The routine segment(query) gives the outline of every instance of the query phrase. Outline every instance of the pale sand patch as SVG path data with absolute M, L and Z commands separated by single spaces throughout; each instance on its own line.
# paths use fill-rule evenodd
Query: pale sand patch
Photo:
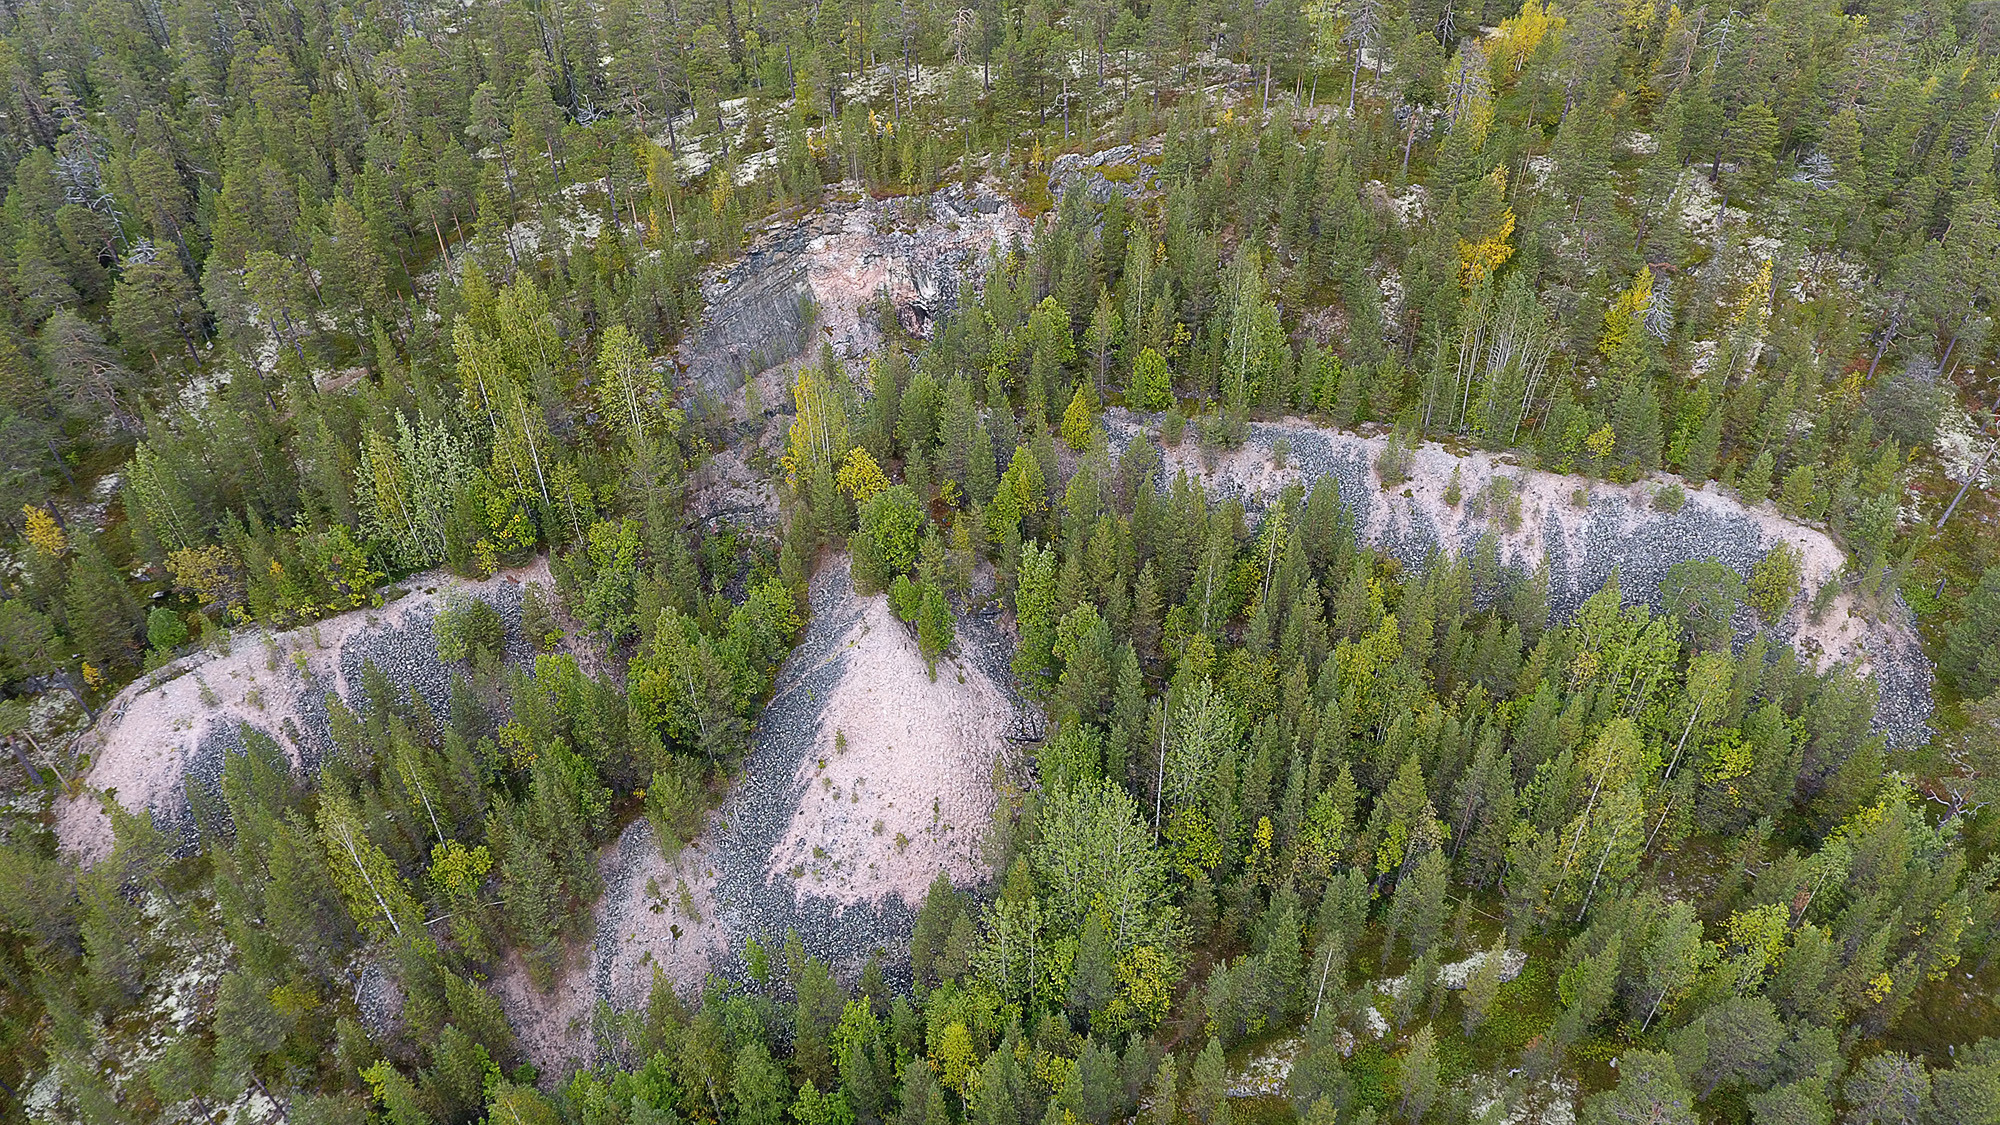
M 795 879 L 800 892 L 848 904 L 881 902 L 892 896 L 915 906 L 940 871 L 960 886 L 975 883 L 987 875 L 978 847 L 996 805 L 992 774 L 1004 751 L 1013 707 L 995 682 L 973 662 L 941 657 L 931 678 L 910 630 L 893 616 L 883 596 L 861 599 L 860 613 L 840 645 L 841 673 L 824 706 L 813 749 L 797 770 L 807 789 L 771 857 L 770 877 Z
M 707 844 L 683 847 L 671 863 L 663 858 L 649 822 L 640 818 L 600 851 L 599 865 L 605 891 L 595 906 L 595 936 L 583 956 L 566 963 L 547 992 L 536 989 L 520 957 L 510 954 L 492 981 L 492 988 L 530 1060 L 547 1076 L 556 1077 L 593 1062 L 592 1024 L 600 1001 L 622 1012 L 643 1008 L 652 994 L 656 970 L 683 998 L 693 999 L 729 946 L 712 897 L 716 873 Z
M 648 822 L 637 821 L 606 854 L 606 894 L 599 907 L 598 939 L 593 951 L 593 977 L 614 1007 L 626 1011 L 644 1005 L 652 992 L 655 968 L 686 999 L 697 994 L 714 966 L 731 951 L 714 899 L 716 870 L 708 842 L 684 846 L 671 863 L 663 857 Z
M 595 1003 L 587 978 L 573 969 L 560 973 L 548 993 L 536 988 L 520 955 L 511 951 L 485 985 L 498 1002 L 523 1052 L 544 1076 L 560 1076 L 590 1062 L 592 1054 L 590 1030 Z
M 269 633 L 252 626 L 232 631 L 228 653 L 196 652 L 135 681 L 105 706 L 96 725 L 79 737 L 78 750 L 90 756 L 83 797 L 57 800 L 54 811 L 59 846 L 87 864 L 109 853 L 112 843 L 110 824 L 93 794 L 110 791 L 126 809 L 168 812 L 178 804 L 189 754 L 213 728 L 246 723 L 273 736 L 298 769 L 310 762 L 305 710 L 312 693 L 330 689 L 346 700 L 353 692 L 341 662 L 342 649 L 354 638 L 370 631 L 398 627 L 414 615 L 430 615 L 447 592 L 461 588 L 477 595 L 510 584 L 551 583 L 545 557 L 526 566 L 501 572 L 482 582 L 466 582 L 442 571 L 425 572 L 393 585 L 410 592 L 381 607 L 357 610 L 293 630 Z M 297 658 L 302 657 L 309 676 L 300 674 Z

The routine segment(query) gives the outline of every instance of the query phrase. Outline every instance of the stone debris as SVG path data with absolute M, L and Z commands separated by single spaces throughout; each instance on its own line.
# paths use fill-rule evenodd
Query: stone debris
M 1463 960 L 1437 967 L 1433 982 L 1449 990 L 1463 990 L 1490 954 L 1480 951 Z M 1505 984 L 1519 977 L 1529 958 L 1524 951 L 1510 949 L 1503 952 L 1500 981 Z M 1408 983 L 1408 975 L 1377 981 L 1376 990 L 1386 996 L 1399 999 Z
M 1436 983 L 1450 990 L 1464 990 L 1472 978 L 1484 965 L 1491 954 L 1487 951 L 1480 951 L 1463 960 L 1442 966 L 1437 970 Z M 1502 984 L 1517 979 L 1527 964 L 1528 956 L 1525 951 L 1509 949 L 1502 952 L 1499 979 Z
M 1380 1040 L 1391 1033 L 1391 1026 L 1386 1018 L 1375 1006 L 1369 1006 L 1362 1011 L 1363 1029 L 1371 1038 Z
M 1283 1095 L 1288 1075 L 1304 1047 L 1304 1038 L 1293 1036 L 1270 1043 L 1249 1058 L 1240 1070 L 1232 1070 L 1227 1077 L 1226 1093 L 1230 1098 L 1241 1098 Z
M 135 681 L 105 706 L 97 724 L 79 739 L 78 749 L 91 755 L 84 796 L 55 802 L 56 831 L 60 847 L 88 863 L 110 852 L 110 824 L 91 791 L 109 791 L 129 810 L 149 810 L 158 825 L 192 851 L 198 829 L 187 785 L 217 796 L 226 756 L 245 749 L 245 727 L 271 738 L 298 771 L 314 773 L 332 748 L 326 698 L 331 694 L 359 713 L 369 705 L 361 686 L 365 664 L 373 662 L 404 700 L 415 690 L 439 718 L 449 717 L 451 679 L 458 670 L 438 659 L 431 622 L 445 595 L 458 590 L 494 605 L 505 623 L 507 660 L 526 667 L 534 653 L 518 627 L 524 584 L 550 581 L 545 559 L 529 565 L 480 582 L 465 582 L 439 570 L 417 575 L 384 589 L 385 605 L 349 612 L 292 630 L 268 634 L 250 626 L 233 631 L 226 651 L 197 651 Z
M 1576 1125 L 1579 1087 L 1573 1079 L 1561 1075 L 1523 1085 L 1518 1083 L 1518 1071 L 1507 1075 L 1509 1081 L 1503 1084 L 1490 1078 L 1474 1077 L 1465 1084 L 1470 1097 L 1471 1120 L 1487 1122 L 1491 1125 Z
M 806 787 L 766 873 L 773 879 L 792 879 L 811 893 L 851 905 L 895 897 L 913 905 L 920 903 L 932 880 L 941 872 L 961 886 L 983 882 L 990 876 L 980 848 L 997 803 L 992 781 L 995 764 L 1004 760 L 1013 706 L 993 677 L 976 663 L 941 656 L 928 673 L 912 630 L 892 615 L 884 596 L 863 598 L 840 646 L 843 673 L 826 695 L 811 750 L 795 771 Z
M 362 1025 L 373 1035 L 383 1038 L 393 1035 L 400 1025 L 403 997 L 401 990 L 380 961 L 370 960 L 362 968 L 354 999 L 360 1011 Z
M 858 879 L 854 888 L 820 888 L 807 879 L 790 877 L 791 867 L 780 860 L 796 846 L 798 816 L 820 755 L 831 751 L 833 734 L 824 721 L 847 676 L 850 643 L 872 599 L 855 598 L 845 556 L 821 569 L 809 588 L 812 611 L 807 633 L 781 670 L 775 693 L 759 719 L 757 733 L 741 778 L 702 839 L 714 866 L 713 897 L 726 951 L 714 968 L 723 975 L 741 979 L 743 943 L 753 936 L 773 949 L 796 929 L 806 952 L 824 959 L 845 977 L 855 975 L 871 954 L 880 952 L 891 980 L 907 979 L 907 945 L 922 892 L 911 886 L 870 898 L 884 887 Z M 975 671 L 1002 688 L 1010 705 L 1020 705 L 1011 693 L 1011 640 L 992 619 L 966 614 L 957 621 L 958 658 L 970 680 Z M 968 881 L 979 881 L 984 865 L 964 868 L 951 849 L 937 854 L 937 863 Z M 959 687 L 947 661 L 939 660 L 938 686 Z M 853 814 L 871 824 L 877 815 L 858 803 Z M 871 786 L 867 801 L 887 800 L 890 795 Z M 878 839 L 867 838 L 893 850 L 893 835 Z M 976 836 L 984 824 L 963 826 Z
M 851 982 L 871 955 L 879 955 L 892 985 L 908 985 L 908 942 L 927 884 L 941 870 L 962 886 L 982 885 L 992 877 L 978 846 L 995 805 L 993 770 L 1008 768 L 1007 725 L 1026 704 L 1012 691 L 1012 640 L 997 618 L 967 613 L 956 621 L 957 642 L 930 680 L 903 625 L 887 615 L 882 596 L 856 597 L 844 555 L 821 569 L 810 585 L 811 614 L 804 636 L 781 670 L 737 782 L 698 840 L 664 860 L 648 822 L 638 819 L 599 856 L 603 884 L 581 978 L 565 974 L 547 994 L 534 989 L 517 960 L 495 978 L 495 990 L 533 1060 L 551 1074 L 591 1060 L 589 1024 L 599 1002 L 627 1012 L 647 1003 L 655 969 L 686 998 L 698 994 L 710 975 L 745 980 L 744 949 L 753 937 L 775 956 L 790 932 L 797 931 L 804 949 Z

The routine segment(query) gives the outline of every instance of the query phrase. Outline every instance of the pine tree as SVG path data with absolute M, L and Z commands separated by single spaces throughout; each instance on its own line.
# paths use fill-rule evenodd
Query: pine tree
M 1416 1032 L 1401 1059 L 1399 1110 L 1405 1120 L 1413 1125 L 1422 1119 L 1438 1096 L 1442 1062 L 1437 1057 L 1435 1030 L 1427 1024 Z
M 1126 393 L 1127 404 L 1136 410 L 1157 411 L 1171 408 L 1174 404 L 1170 373 L 1165 358 L 1151 346 L 1140 351 L 1133 367 L 1133 374 Z
M 1692 1095 L 1678 1074 L 1673 1056 L 1652 1051 L 1634 1050 L 1621 1053 L 1617 1087 L 1589 1097 L 1584 1103 L 1579 1120 L 1586 1125 L 1624 1125 L 1629 1122 L 1646 1122 L 1655 1125 L 1694 1125 L 1699 1120 Z
M 1221 1041 L 1212 1035 L 1191 1066 L 1184 1104 L 1191 1117 L 1205 1125 L 1227 1125 L 1231 1119 L 1227 1088 L 1226 1066 Z
M 1101 287 L 1086 335 L 1095 361 L 1096 390 L 1100 396 L 1104 393 L 1112 356 L 1124 327 L 1122 317 L 1108 289 Z
M 1081 451 L 1090 443 L 1093 426 L 1093 416 L 1092 407 L 1084 386 L 1079 383 L 1062 415 L 1061 431 L 1063 440 L 1071 449 Z
M 1775 458 L 1767 448 L 1759 453 L 1740 482 L 1737 490 L 1740 497 L 1746 504 L 1755 505 L 1762 502 L 1769 494 L 1775 469 Z
M 917 619 L 919 645 L 931 675 L 935 679 L 935 658 L 953 645 L 954 629 L 951 611 L 942 590 L 937 585 L 926 583 L 923 588 Z
M 1502 983 L 1501 979 L 1507 950 L 1504 935 L 1483 953 L 1483 959 L 1467 980 L 1461 995 L 1463 1031 L 1469 1038 L 1483 1025 L 1490 1014 Z
M 143 356 L 155 369 L 171 359 L 178 362 L 182 356 L 198 364 L 201 358 L 196 349 L 202 332 L 203 312 L 197 293 L 175 260 L 169 258 L 129 264 L 121 273 L 110 303 L 110 323 L 126 353 L 136 361 Z

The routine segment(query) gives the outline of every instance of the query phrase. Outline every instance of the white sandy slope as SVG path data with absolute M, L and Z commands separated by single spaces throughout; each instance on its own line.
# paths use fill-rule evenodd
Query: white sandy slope
M 862 599 L 861 611 L 841 642 L 842 672 L 823 709 L 814 748 L 797 769 L 807 788 L 772 856 L 770 875 L 796 878 L 801 891 L 847 904 L 879 903 L 893 896 L 915 906 L 940 871 L 960 886 L 976 882 L 988 874 L 978 848 L 995 807 L 994 770 L 1005 749 L 1012 707 L 997 685 L 977 665 L 941 657 L 931 677 L 909 628 L 894 618 L 883 596 Z

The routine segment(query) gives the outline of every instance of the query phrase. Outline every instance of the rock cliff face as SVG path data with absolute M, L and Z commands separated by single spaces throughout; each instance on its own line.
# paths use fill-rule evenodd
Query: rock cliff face
M 878 309 L 891 310 L 904 330 L 923 337 L 957 304 L 964 284 L 976 285 L 989 250 L 1025 236 L 1030 226 L 1006 200 L 982 184 L 969 192 L 955 185 L 923 197 L 877 201 L 856 196 L 850 185 L 834 185 L 831 194 L 849 196 L 796 220 L 774 224 L 758 236 L 741 259 L 703 277 L 704 313 L 677 357 L 686 399 L 730 404 L 753 375 L 801 356 L 822 339 L 843 360 L 867 355 L 882 342 Z
M 748 376 L 797 356 L 806 345 L 813 304 L 805 258 L 806 238 L 803 229 L 793 228 L 767 241 L 762 240 L 729 269 L 713 271 L 703 279 L 704 311 L 695 332 L 679 353 L 689 399 L 728 399 Z

